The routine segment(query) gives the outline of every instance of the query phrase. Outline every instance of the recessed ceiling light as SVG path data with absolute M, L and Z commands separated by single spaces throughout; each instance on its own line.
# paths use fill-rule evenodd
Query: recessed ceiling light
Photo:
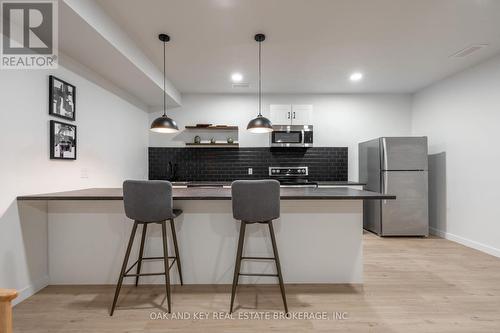
M 355 72 L 350 75 L 350 80 L 354 82 L 355 82 L 359 81 L 363 79 L 363 74 L 359 72 Z
M 233 82 L 241 82 L 243 79 L 243 75 L 240 73 L 236 73 L 238 72 L 231 74 L 231 78 Z

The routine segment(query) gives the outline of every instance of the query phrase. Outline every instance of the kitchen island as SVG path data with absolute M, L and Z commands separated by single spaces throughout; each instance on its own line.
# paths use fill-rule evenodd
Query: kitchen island
M 282 187 L 281 192 L 281 217 L 274 222 L 285 283 L 363 283 L 362 228 L 363 200 L 392 200 L 395 196 L 343 187 L 302 187 L 290 188 Z M 96 188 L 64 192 L 19 196 L 20 205 L 28 205 L 43 201 L 47 201 L 49 284 L 112 284 L 116 282 L 132 223 L 124 214 L 121 188 Z M 173 190 L 174 207 L 185 211 L 176 221 L 177 234 L 185 284 L 231 284 L 239 224 L 232 218 L 231 201 L 231 189 L 226 187 L 194 187 L 176 186 Z M 248 227 L 245 245 L 245 256 L 269 256 L 272 250 L 267 231 L 262 225 L 256 224 Z M 161 253 L 161 233 L 155 224 L 148 231 L 148 242 L 144 248 L 147 256 Z M 243 265 L 242 270 L 258 273 L 272 273 L 273 263 L 251 261 Z M 244 277 L 240 282 L 263 283 L 276 283 L 272 277 Z M 144 265 L 144 272 L 162 271 L 162 262 L 152 262 Z M 162 283 L 162 277 L 144 277 L 143 283 Z M 173 283 L 177 282 L 177 273 L 172 269 Z M 132 258 L 137 257 L 137 249 L 133 249 Z

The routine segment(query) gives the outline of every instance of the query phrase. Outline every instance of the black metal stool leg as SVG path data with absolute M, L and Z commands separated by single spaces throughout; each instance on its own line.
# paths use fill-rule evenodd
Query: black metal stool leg
M 170 224 L 175 253 L 175 258 L 178 270 L 180 280 L 180 284 L 183 285 L 183 280 L 182 275 L 180 258 L 179 253 L 177 240 L 175 227 L 174 223 L 174 219 L 170 219 Z
M 166 289 L 167 297 L 168 313 L 171 313 L 171 307 L 170 286 L 169 270 L 168 253 L 167 240 L 166 225 L 166 221 L 165 221 L 161 223 L 162 227 L 163 249 L 164 255 L 165 277 Z
M 236 258 L 234 274 L 232 288 L 231 300 L 229 313 L 232 313 L 236 290 L 238 284 L 238 280 L 239 276 L 243 250 L 245 231 L 246 227 L 246 223 L 242 221 L 241 223 L 240 230 L 238 245 Z
M 138 285 L 140 275 L 139 277 L 139 275 L 141 270 L 141 266 L 143 257 L 145 240 L 147 229 L 147 223 L 144 223 L 143 225 L 141 241 L 140 245 L 139 256 L 137 264 L 137 274 L 135 284 L 136 288 Z
M 115 292 L 115 294 L 112 306 L 110 313 L 110 316 L 112 316 L 114 312 L 122 284 L 126 269 L 130 254 L 133 243 L 137 228 L 139 222 L 135 221 L 134 222 L 134 223 L 128 244 L 126 252 L 119 277 Z
M 284 305 L 285 311 L 285 313 L 288 313 L 288 310 L 284 286 L 280 263 L 277 246 L 275 237 L 274 230 L 272 223 L 274 221 L 269 221 L 268 224 L 271 238 L 272 244 L 275 260 L 278 277 L 280 286 L 281 293 Z

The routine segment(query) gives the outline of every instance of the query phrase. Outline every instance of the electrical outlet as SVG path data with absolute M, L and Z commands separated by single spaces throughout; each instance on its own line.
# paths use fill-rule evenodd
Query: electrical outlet
M 248 168 L 248 175 L 252 175 L 253 173 L 253 168 Z

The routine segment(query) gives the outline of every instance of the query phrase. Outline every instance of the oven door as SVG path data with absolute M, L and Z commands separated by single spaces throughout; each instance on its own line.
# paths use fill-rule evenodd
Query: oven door
M 280 130 L 274 130 L 271 134 L 271 146 L 278 147 L 303 147 L 303 131 L 291 130 L 292 131 Z

